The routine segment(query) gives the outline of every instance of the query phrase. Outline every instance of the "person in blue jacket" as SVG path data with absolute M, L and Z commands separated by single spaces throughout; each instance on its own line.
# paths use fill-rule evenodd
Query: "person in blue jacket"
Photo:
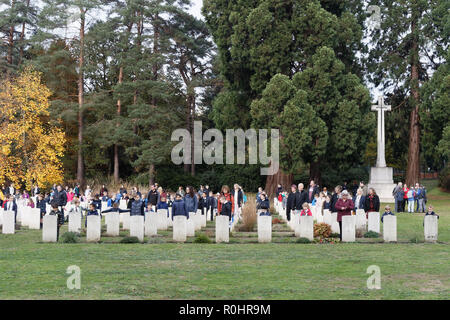
M 188 186 L 187 188 L 186 186 L 186 194 L 184 198 L 185 210 L 188 214 L 191 212 L 192 212 L 196 213 L 198 208 L 198 200 L 196 196 L 192 187 Z
M 186 216 L 187 219 L 189 219 L 189 214 L 186 210 L 186 207 L 183 199 L 181 195 L 182 194 L 177 193 L 176 196 L 174 203 L 173 201 L 172 210 L 172 221 L 174 216 L 182 215 Z
M 144 216 L 144 203 L 138 194 L 136 194 L 133 201 L 132 202 L 130 208 L 130 216 L 136 216 L 140 215 Z
M 388 204 L 385 208 L 385 212 L 383 214 L 381 218 L 381 222 L 383 223 L 383 218 L 388 215 L 390 215 L 395 216 L 394 212 L 393 214 L 389 205 Z
M 260 197 L 261 201 L 257 204 L 257 210 L 260 211 L 259 215 L 262 216 L 269 216 L 271 215 L 269 209 L 270 211 L 270 204 L 269 200 L 264 192 L 263 191 L 260 195 Z
M 98 217 L 99 213 L 97 210 L 97 207 L 95 203 L 91 203 L 89 206 L 89 209 L 87 213 L 85 222 L 85 226 L 87 229 L 87 224 L 88 216 L 93 215 L 97 215 Z

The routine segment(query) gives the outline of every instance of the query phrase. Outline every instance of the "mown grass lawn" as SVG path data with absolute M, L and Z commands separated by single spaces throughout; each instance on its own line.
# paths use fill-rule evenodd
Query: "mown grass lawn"
M 420 243 L 423 240 L 422 214 L 400 214 L 398 220 L 398 238 L 401 243 L 393 244 L 376 243 L 330 244 L 299 244 L 293 243 L 251 244 L 175 244 L 171 243 L 155 244 L 112 244 L 107 241 L 99 244 L 42 244 L 40 231 L 20 230 L 14 235 L 0 235 L 0 299 L 450 299 L 450 195 L 433 188 L 429 194 L 429 201 L 440 215 L 439 224 L 439 244 Z M 81 290 L 69 290 L 66 285 L 67 277 L 66 268 L 74 264 L 81 268 Z M 368 278 L 367 267 L 377 265 L 381 270 L 381 290 L 368 290 L 366 283 Z M 419 243 L 410 243 L 411 238 L 417 238 Z

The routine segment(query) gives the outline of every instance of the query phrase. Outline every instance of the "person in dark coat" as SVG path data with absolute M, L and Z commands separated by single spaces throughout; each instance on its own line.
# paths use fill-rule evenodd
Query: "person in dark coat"
M 130 216 L 136 216 L 140 215 L 144 216 L 144 207 L 145 209 L 144 203 L 140 197 L 140 196 L 136 194 L 134 198 L 134 200 L 131 205 L 130 212 Z
M 429 215 L 433 216 L 437 216 L 437 219 L 439 219 L 439 215 L 436 214 L 433 210 L 433 206 L 429 205 L 431 206 L 428 206 L 428 210 L 425 215 L 424 218 L 425 221 L 425 216 L 429 216 Z M 424 226 L 424 221 L 423 224 Z
M 287 220 L 290 221 L 291 219 L 291 211 L 297 210 L 296 209 L 296 195 L 297 187 L 294 183 L 291 187 L 291 191 L 288 196 L 287 198 L 286 205 L 286 212 Z
M 257 204 L 257 211 L 260 211 L 259 215 L 262 216 L 270 216 L 270 204 L 269 200 L 264 192 L 260 194 L 261 201 Z
M 10 211 L 14 212 L 15 218 L 15 222 L 16 224 L 17 212 L 17 206 L 16 201 L 14 195 L 10 195 L 8 196 L 8 200 L 4 205 L 4 210 L 6 211 Z
M 155 186 L 153 185 L 152 184 L 151 189 L 148 193 L 147 198 L 147 205 L 151 205 L 155 210 L 158 202 L 158 191 L 157 191 Z
M 277 185 L 276 194 L 277 199 L 278 197 L 278 196 L 283 190 L 282 185 L 280 184 Z
M 335 187 L 335 193 L 332 195 L 331 200 L 330 206 L 331 212 L 337 212 L 335 205 L 340 197 L 341 197 L 342 187 L 340 185 Z
M 174 203 L 173 201 L 172 210 L 172 221 L 174 217 L 180 215 L 186 216 L 187 219 L 189 219 L 189 214 L 187 211 L 186 213 L 185 204 L 181 194 L 177 193 L 176 196 Z
M 186 186 L 186 194 L 184 198 L 185 209 L 188 214 L 191 212 L 192 212 L 196 213 L 198 209 L 198 200 L 196 196 L 192 187 L 188 186 L 187 188 Z
M 87 229 L 87 224 L 88 216 L 95 215 L 97 215 L 98 217 L 99 213 L 98 212 L 95 204 L 91 203 L 89 206 L 89 209 L 87 213 L 85 222 L 85 226 Z
M 40 208 L 40 229 L 42 229 L 43 225 L 43 217 L 45 216 L 46 212 L 46 206 L 47 202 L 45 200 L 43 195 L 39 193 L 36 208 Z
M 307 202 L 307 194 L 305 190 L 304 189 L 304 185 L 305 184 L 301 183 L 298 185 L 298 189 L 295 195 L 295 210 L 301 211 L 302 209 L 303 203 Z
M 207 211 L 210 211 L 210 220 L 213 221 L 214 219 L 214 209 L 218 208 L 217 207 L 217 200 L 214 196 L 213 192 L 211 191 L 209 192 L 209 196 L 207 199 Z
M 343 190 L 345 191 L 342 191 L 342 198 L 338 199 L 336 203 L 335 204 L 335 208 L 337 211 L 337 222 L 339 223 L 340 231 L 340 239 L 342 242 L 342 232 L 343 234 L 342 225 L 342 217 L 347 215 L 351 215 L 351 212 L 354 207 L 354 202 L 350 199 L 349 194 L 347 190 Z
M 315 184 L 314 180 L 311 180 L 309 189 L 307 191 L 307 201 L 308 203 L 312 203 L 316 194 L 319 194 L 319 189 Z
M 383 223 L 384 222 L 383 219 L 385 216 L 390 215 L 395 216 L 394 212 L 393 214 L 389 205 L 388 204 L 385 208 L 385 212 L 383 214 L 381 218 L 381 222 Z
M 404 195 L 403 191 L 403 187 L 402 182 L 399 182 L 397 186 L 394 189 L 392 195 L 394 196 L 395 204 L 395 212 L 402 212 L 402 204 Z
M 229 221 L 231 221 L 232 215 L 232 204 L 231 202 L 227 200 L 225 196 L 221 196 L 220 201 L 222 205 L 221 204 L 221 208 L 220 215 L 227 216 L 229 217 Z
M 53 195 L 53 199 L 51 204 L 52 206 L 54 202 L 58 207 L 63 214 L 64 216 L 64 207 L 66 206 L 67 202 L 67 195 L 65 191 L 63 190 L 62 189 L 61 185 L 58 185 L 55 190 Z
M 64 213 L 57 208 L 59 207 L 55 201 L 52 205 L 52 209 L 49 214 L 50 215 L 56 215 L 57 217 L 57 242 L 59 238 L 59 231 L 62 224 L 63 226 L 64 222 Z
M 380 206 L 380 201 L 378 196 L 373 188 L 370 188 L 367 196 L 365 199 L 365 204 L 364 209 L 368 215 L 369 212 L 379 212 Z

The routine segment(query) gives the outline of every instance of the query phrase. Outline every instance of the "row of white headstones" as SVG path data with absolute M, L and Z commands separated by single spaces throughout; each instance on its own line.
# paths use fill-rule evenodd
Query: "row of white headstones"
M 295 232 L 295 236 L 307 238 L 310 240 L 314 240 L 314 221 L 321 223 L 325 223 L 331 226 L 332 232 L 340 234 L 341 230 L 337 221 L 337 212 L 332 213 L 327 209 L 323 210 L 323 215 L 317 206 L 311 206 L 312 216 L 300 216 L 300 211 L 294 211 L 287 225 Z M 368 214 L 362 209 L 357 209 L 355 215 L 342 216 L 342 242 L 356 242 L 356 230 L 369 231 L 380 233 L 380 212 L 368 212 Z M 383 218 L 383 238 L 385 242 L 397 242 L 397 217 L 392 215 L 388 215 Z M 438 237 L 438 221 L 437 216 L 427 215 L 424 220 L 424 233 L 425 241 L 430 242 L 436 242 Z M 281 202 L 274 198 L 274 204 L 275 208 L 283 220 L 287 220 L 286 211 L 283 207 Z
M 145 236 L 149 237 L 156 236 L 158 232 L 168 230 L 171 226 L 173 229 L 173 240 L 177 242 L 186 242 L 188 237 L 194 237 L 196 232 L 207 226 L 207 220 L 211 213 L 202 214 L 201 210 L 189 213 L 189 219 L 185 216 L 174 216 L 172 220 L 172 208 L 167 209 L 160 209 L 155 212 L 146 212 L 144 216 L 130 216 L 129 212 L 122 213 L 116 212 L 112 212 L 104 213 L 106 229 L 106 235 L 112 237 L 119 236 L 121 224 L 123 230 L 129 230 L 131 237 L 136 237 L 142 242 Z M 36 230 L 40 230 L 40 209 L 26 206 L 25 203 L 18 202 L 17 221 L 21 226 Z M 240 218 L 240 214 L 230 221 L 229 216 L 219 216 L 215 217 L 216 229 L 216 242 L 229 242 L 229 232 L 234 230 L 236 225 Z M 42 237 L 42 242 L 57 242 L 57 216 L 50 215 L 51 207 L 47 204 L 46 214 L 43 218 Z M 101 238 L 101 232 L 102 220 L 100 215 L 91 215 L 87 217 L 86 241 L 91 242 L 98 242 Z M 0 224 L 3 234 L 15 234 L 15 216 L 14 212 L 0 209 Z M 70 212 L 69 215 L 68 232 L 81 233 L 83 215 L 79 212 Z M 127 205 L 126 200 L 121 200 L 119 208 L 126 209 Z M 106 202 L 102 202 L 102 212 L 108 208 Z M 65 213 L 71 209 L 69 205 L 65 209 Z M 82 207 L 87 207 L 87 204 L 82 204 Z

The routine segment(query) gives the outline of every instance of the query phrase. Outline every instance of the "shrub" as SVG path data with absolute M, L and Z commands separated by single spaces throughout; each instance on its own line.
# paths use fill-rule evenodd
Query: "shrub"
M 282 223 L 280 219 L 276 218 L 275 217 L 272 221 L 273 226 L 274 225 L 277 224 L 281 224 Z
M 356 229 L 356 238 L 362 238 L 364 235 L 365 230 L 361 229 Z
M 139 243 L 139 239 L 136 237 L 123 237 L 125 238 L 121 239 L 120 243 Z
M 369 231 L 364 234 L 364 238 L 377 238 L 379 237 L 379 233 L 373 231 Z
M 410 239 L 410 242 L 413 243 L 419 243 L 424 242 L 418 237 L 420 236 L 415 235 L 414 237 Z
M 302 237 L 298 239 L 297 238 L 296 243 L 299 243 L 308 244 L 312 242 L 307 238 Z
M 194 240 L 194 243 L 212 243 L 211 239 L 206 235 L 204 234 L 199 234 L 199 236 L 198 234 Z
M 331 233 L 329 237 L 330 238 L 340 238 L 340 234 L 338 233 Z
M 66 232 L 61 236 L 59 241 L 63 243 L 78 243 L 79 241 L 79 234 L 74 232 Z
M 248 199 L 246 204 L 243 206 L 242 211 L 242 224 L 238 225 L 238 231 L 247 232 L 251 232 L 255 229 L 257 222 L 256 198 L 252 195 L 248 195 Z
M 329 238 L 331 234 L 331 226 L 325 223 L 318 223 L 314 225 L 314 237 L 318 237 L 322 239 L 325 238 Z

